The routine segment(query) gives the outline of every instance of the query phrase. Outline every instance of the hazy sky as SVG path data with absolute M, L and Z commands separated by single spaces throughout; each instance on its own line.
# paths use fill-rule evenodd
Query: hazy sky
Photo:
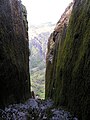
M 57 23 L 57 22 L 60 18 L 61 14 L 63 13 L 65 9 L 71 1 L 74 1 L 72 0 L 22 0 L 22 3 L 26 6 L 28 14 L 28 17 L 29 25 L 39 25 L 39 24 L 48 22 Z

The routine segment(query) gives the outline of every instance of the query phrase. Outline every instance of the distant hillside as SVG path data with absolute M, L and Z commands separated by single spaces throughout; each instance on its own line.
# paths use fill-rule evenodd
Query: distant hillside
M 32 90 L 35 91 L 35 94 L 38 94 L 39 97 L 44 98 L 44 91 L 45 87 L 44 89 L 45 81 L 45 65 L 46 61 L 45 63 L 46 56 L 47 42 L 50 35 L 53 30 L 54 26 L 53 24 L 49 23 L 45 23 L 45 24 L 37 26 L 31 26 L 30 31 L 30 40 L 29 45 L 31 53 L 30 60 L 30 64 L 31 78 L 32 86 Z

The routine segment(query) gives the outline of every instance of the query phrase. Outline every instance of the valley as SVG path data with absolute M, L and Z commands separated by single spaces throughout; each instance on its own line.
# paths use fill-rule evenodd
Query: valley
M 34 91 L 36 95 L 38 95 L 39 98 L 44 99 L 45 97 L 45 74 L 46 68 L 45 70 L 46 66 L 46 57 L 47 47 L 48 39 L 55 26 L 54 24 L 48 22 L 48 23 L 43 24 L 41 25 L 35 26 L 31 26 L 29 33 L 30 37 L 29 35 L 30 39 L 29 43 L 30 51 L 30 69 L 31 83 L 31 87 L 32 91 Z

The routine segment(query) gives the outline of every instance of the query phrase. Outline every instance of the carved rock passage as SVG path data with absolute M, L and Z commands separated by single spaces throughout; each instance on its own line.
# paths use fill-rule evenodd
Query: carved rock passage
M 74 0 L 74 4 L 72 12 L 70 18 L 68 26 L 64 24 L 60 23 L 58 27 L 56 27 L 57 33 L 55 30 L 51 35 L 48 44 L 47 62 L 46 71 L 46 98 L 50 98 L 49 97 L 54 100 L 57 106 L 62 106 L 71 111 L 76 115 L 77 115 L 80 120 L 88 120 L 89 118 L 90 94 L 89 96 L 90 76 L 90 0 Z M 51 56 L 52 54 L 52 58 Z
M 23 15 L 22 12 L 23 12 L 27 12 L 22 10 L 22 6 L 19 0 L 0 0 L 0 107 L 2 107 L 10 103 L 19 102 L 24 100 L 27 98 L 28 98 L 30 90 L 29 73 L 29 52 L 28 41 L 27 26 L 25 25 L 25 21 L 24 16 L 26 17 L 25 13 Z

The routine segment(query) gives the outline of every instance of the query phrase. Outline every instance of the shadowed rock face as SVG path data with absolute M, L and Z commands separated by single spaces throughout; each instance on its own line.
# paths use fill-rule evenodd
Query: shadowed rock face
M 19 102 L 24 100 L 28 98 L 30 90 L 29 73 L 29 55 L 28 40 L 27 27 L 25 23 L 26 23 L 25 16 L 26 18 L 25 12 L 27 12 L 23 10 L 20 1 L 16 0 L 0 0 L 0 107 L 2 107 L 10 103 Z M 23 12 L 24 14 L 21 13 Z
M 74 0 L 74 4 L 71 16 L 69 21 L 69 25 L 68 26 L 64 24 L 64 27 L 55 27 L 59 29 L 57 29 L 53 32 L 49 40 L 48 45 L 47 61 L 46 76 L 46 98 L 47 98 L 50 96 L 51 99 L 52 97 L 56 104 L 64 107 L 68 109 L 74 113 L 76 115 L 77 115 L 80 120 L 88 120 L 89 118 L 89 107 L 90 101 L 89 90 L 90 70 L 90 44 L 90 0 Z M 63 26 L 62 22 L 59 26 Z M 52 59 L 50 59 L 50 55 L 52 55 Z M 50 45 L 50 44 L 52 40 L 53 44 Z

